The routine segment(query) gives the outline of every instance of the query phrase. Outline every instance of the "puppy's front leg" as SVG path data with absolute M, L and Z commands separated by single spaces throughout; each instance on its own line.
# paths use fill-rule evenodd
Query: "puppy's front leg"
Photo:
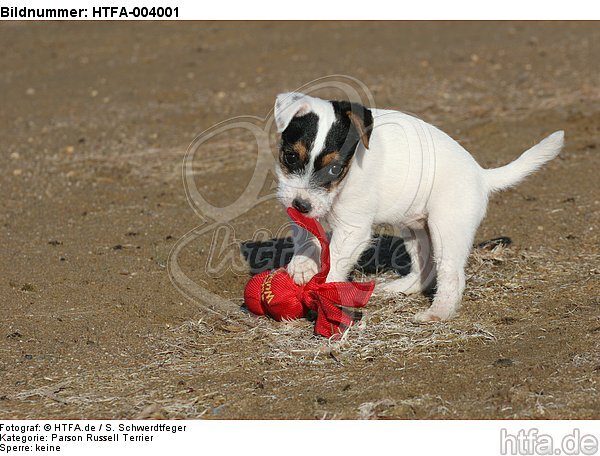
M 320 269 L 320 255 L 321 249 L 318 240 L 309 232 L 299 227 L 294 223 L 292 227 L 292 234 L 294 249 L 294 254 L 287 268 L 288 273 L 296 283 L 301 285 L 307 283 Z
M 371 237 L 372 222 L 369 220 L 359 224 L 340 223 L 332 224 L 333 232 L 330 247 L 331 266 L 327 282 L 340 282 L 347 281 L 351 271 L 356 264 L 362 253 L 369 245 Z

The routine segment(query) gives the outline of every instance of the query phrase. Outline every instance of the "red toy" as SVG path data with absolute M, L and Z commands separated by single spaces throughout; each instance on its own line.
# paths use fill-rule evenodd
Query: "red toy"
M 323 228 L 316 220 L 306 217 L 294 208 L 288 208 L 287 212 L 295 223 L 316 236 L 321 246 L 321 270 L 305 285 L 296 285 L 284 268 L 260 273 L 254 276 L 246 286 L 244 294 L 245 305 L 252 312 L 258 315 L 268 315 L 278 321 L 302 318 L 310 309 L 317 312 L 315 334 L 327 337 L 339 337 L 347 327 L 351 326 L 358 318 L 343 307 L 361 308 L 366 305 L 374 289 L 374 282 L 345 282 L 325 283 L 330 267 L 329 245 Z

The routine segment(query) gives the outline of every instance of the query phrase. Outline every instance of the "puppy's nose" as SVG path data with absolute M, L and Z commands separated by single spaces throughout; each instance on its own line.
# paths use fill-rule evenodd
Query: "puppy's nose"
M 305 214 L 309 212 L 312 208 L 310 202 L 300 198 L 295 198 L 292 203 L 292 206 L 300 212 Z

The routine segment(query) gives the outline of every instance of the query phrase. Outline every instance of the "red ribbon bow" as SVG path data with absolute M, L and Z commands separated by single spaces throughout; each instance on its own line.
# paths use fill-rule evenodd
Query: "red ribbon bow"
M 287 212 L 294 222 L 314 235 L 321 245 L 321 270 L 306 285 L 297 285 L 283 268 L 271 271 L 265 271 L 254 276 L 246 286 L 244 294 L 245 305 L 252 312 L 258 315 L 268 315 L 278 321 L 300 318 L 309 310 L 317 311 L 315 333 L 324 337 L 339 336 L 359 318 L 355 313 L 343 308 L 361 308 L 366 305 L 374 289 L 374 282 L 325 282 L 330 269 L 329 245 L 323 227 L 314 219 L 308 218 L 293 208 L 288 208 Z

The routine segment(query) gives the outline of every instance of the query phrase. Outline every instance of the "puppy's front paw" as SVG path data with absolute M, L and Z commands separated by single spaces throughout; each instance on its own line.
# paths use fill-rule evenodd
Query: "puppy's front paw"
M 311 258 L 300 255 L 295 255 L 287 266 L 287 271 L 295 283 L 301 285 L 305 284 L 312 279 L 315 274 L 319 272 L 319 265 Z
M 442 309 L 430 307 L 430 308 L 424 311 L 419 312 L 413 317 L 413 321 L 417 323 L 425 323 L 443 321 L 449 320 L 453 317 L 455 312 L 451 310 L 446 309 Z

